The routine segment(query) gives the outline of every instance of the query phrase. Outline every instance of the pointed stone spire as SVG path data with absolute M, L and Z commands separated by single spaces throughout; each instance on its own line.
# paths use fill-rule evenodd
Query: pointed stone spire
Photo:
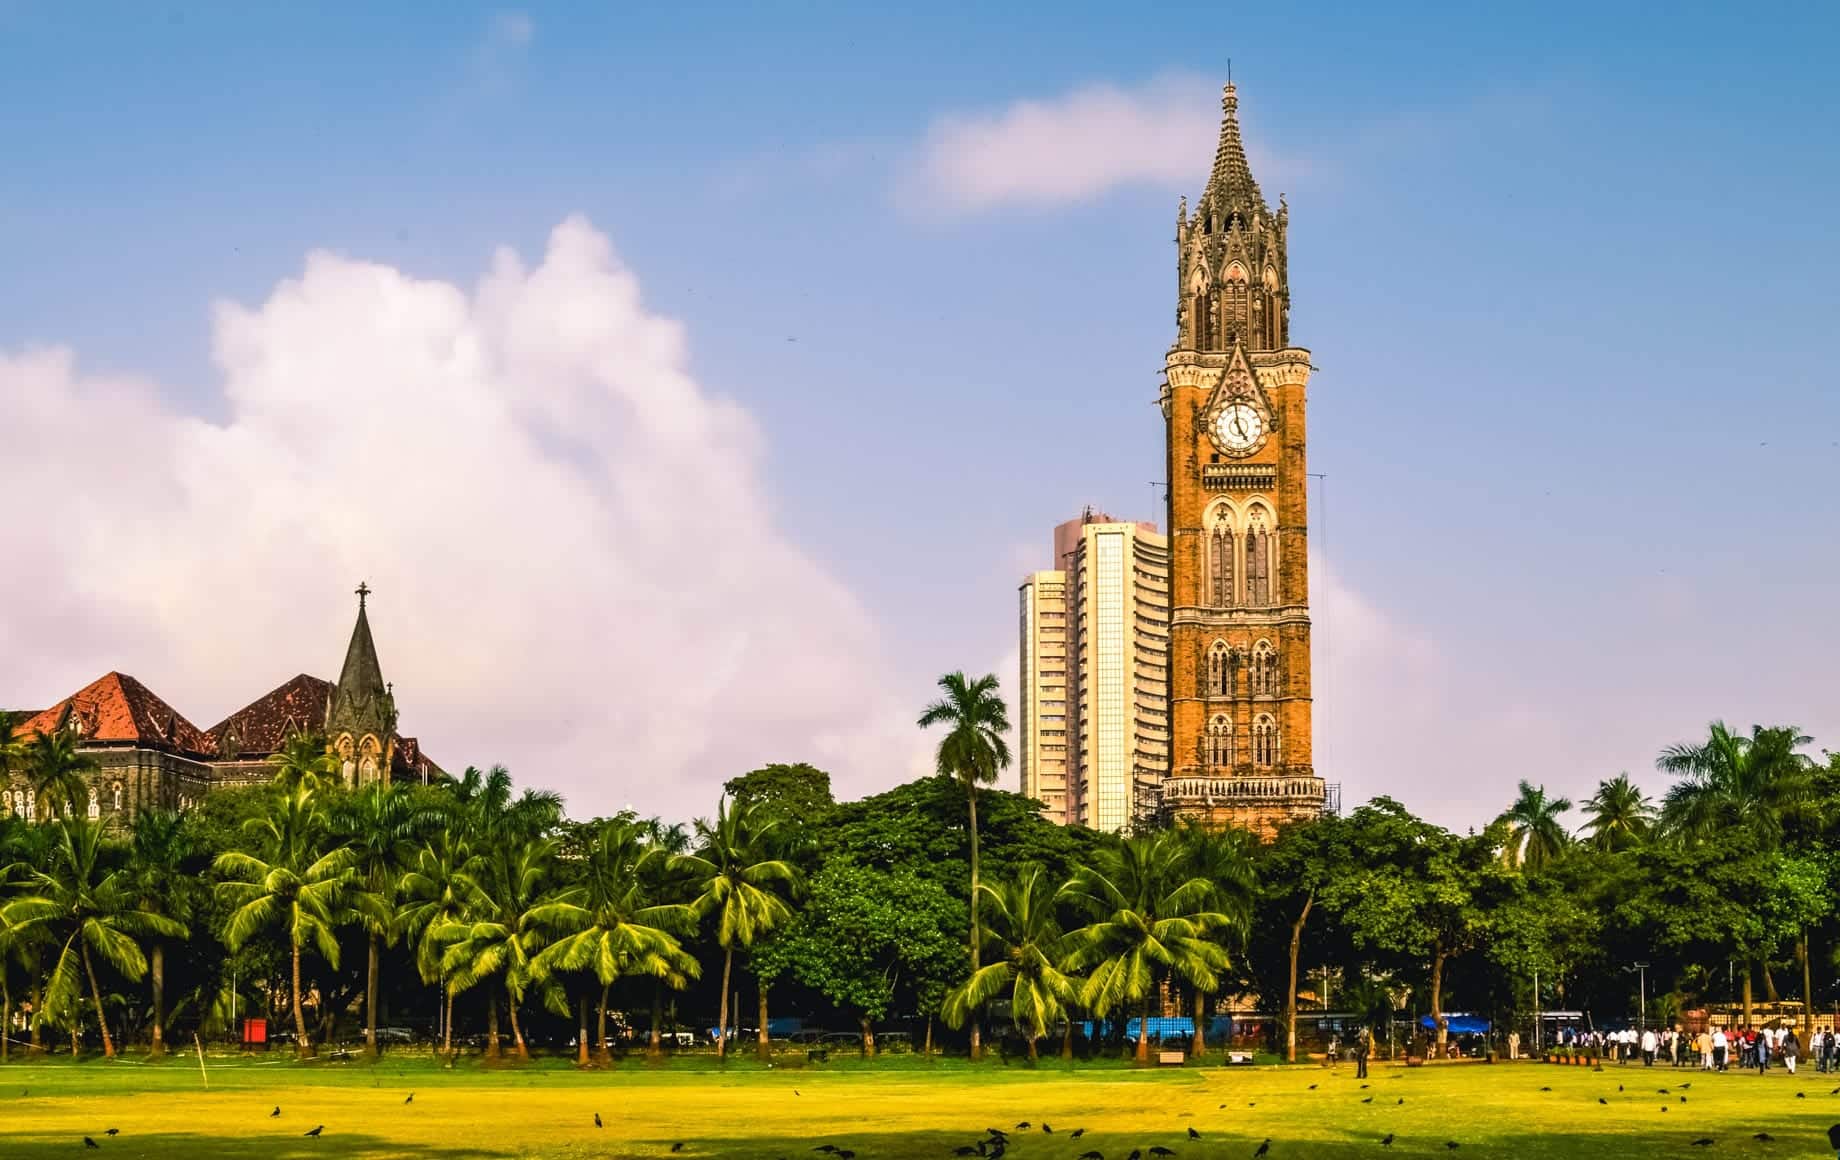
M 362 701 L 387 696 L 388 692 L 381 670 L 367 616 L 366 601 L 371 591 L 367 584 L 361 583 L 356 592 L 360 602 L 357 620 L 351 637 L 335 695 L 335 700 L 342 694 Z
M 1241 137 L 1237 114 L 1236 87 L 1230 82 L 1224 86 L 1222 99 L 1223 115 L 1216 155 L 1203 200 L 1211 203 L 1216 210 L 1265 208 L 1262 195 L 1251 173 Z
M 346 772 L 346 784 L 361 784 L 380 769 L 386 776 L 395 741 L 396 715 L 392 689 L 383 677 L 368 618 L 366 603 L 371 591 L 366 583 L 357 588 L 360 606 L 339 679 L 330 696 L 326 725 L 327 740 L 353 772 Z

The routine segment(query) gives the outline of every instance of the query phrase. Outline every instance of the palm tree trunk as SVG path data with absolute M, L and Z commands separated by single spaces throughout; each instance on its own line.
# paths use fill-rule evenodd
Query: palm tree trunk
M 1140 1012 L 1140 1027 L 1135 1048 L 1135 1058 L 1137 1063 L 1144 1064 L 1148 1062 L 1148 1025 L 1150 1017 L 1151 1003 L 1151 997 L 1147 993 L 1142 1001 Z
M 495 1060 L 500 1054 L 499 1016 L 496 992 L 488 988 L 488 1019 L 484 1055 L 486 1059 Z
M 1289 979 L 1285 1002 L 1286 1048 L 1286 1061 L 1292 1063 L 1296 1062 L 1296 1030 L 1298 971 L 1301 936 L 1313 905 L 1314 895 L 1313 889 L 1306 896 L 1305 903 L 1292 927 L 1289 951 Z
M 927 1017 L 923 1046 L 923 1058 L 930 1059 L 933 1052 L 933 1033 L 934 1019 L 930 1012 Z
M 453 1021 L 454 991 L 452 987 L 444 985 L 443 1054 L 447 1056 L 449 1063 L 453 1060 L 453 1043 L 452 1039 Z
M 1073 1026 L 1072 1013 L 1069 1011 L 1062 1039 L 1061 1058 L 1066 1061 L 1071 1061 L 1073 1057 Z
M 10 986 L 10 979 L 7 974 L 4 961 L 0 961 L 0 1064 L 8 1061 L 12 1030 L 12 1008 Z
M 365 1002 L 366 1016 L 365 1035 L 367 1052 L 374 1058 L 378 1053 L 376 1034 L 380 963 L 380 939 L 374 932 L 369 936 Z
M 729 993 L 733 956 L 732 944 L 725 952 L 721 994 L 719 1000 L 718 1039 L 718 1060 L 725 1059 L 728 1039 L 727 1028 L 729 1005 Z
M 102 998 L 90 954 L 87 941 L 80 941 L 83 963 L 91 988 L 93 1000 L 101 1034 L 105 1058 L 114 1058 L 115 1053 L 104 1011 Z
M 1038 1036 L 1030 1035 L 1027 1040 L 1028 1056 L 1029 1065 L 1032 1067 L 1036 1065 L 1038 1061 Z
M 28 1034 L 29 1048 L 29 1055 L 43 1054 L 45 1050 L 40 1023 L 43 1008 L 42 995 L 42 983 L 35 973 L 31 988 L 31 1016 Z
M 968 804 L 970 839 L 970 920 L 969 943 L 971 973 L 974 977 L 980 968 L 981 949 L 979 931 L 980 840 L 977 815 L 976 786 L 974 781 L 968 788 Z M 974 1062 L 982 1058 L 979 1011 L 972 1011 L 970 1021 L 970 1057 Z
M 588 998 L 585 992 L 578 997 L 578 1066 L 585 1067 L 589 1064 L 588 1029 L 589 1025 L 588 1014 Z
M 1436 1033 L 1437 1058 L 1442 1058 L 1447 1040 L 1447 1026 L 1441 1011 L 1442 972 L 1446 958 L 1446 954 L 1440 942 L 1434 942 L 1434 951 L 1430 984 L 1430 1007 Z
M 507 1002 L 508 1016 L 517 1056 L 521 1060 L 529 1060 L 528 1048 L 518 1020 L 518 998 L 507 984 Z
M 149 964 L 152 996 L 150 1055 L 156 1057 L 163 1056 L 165 1052 L 163 1028 L 164 1010 L 164 966 L 163 943 L 156 941 L 152 944 Z
M 654 1058 L 662 1057 L 662 1036 L 664 983 L 655 982 L 651 1014 L 651 1025 L 648 1037 L 647 1055 Z
M 1813 1033 L 1813 1011 L 1814 1001 L 1807 930 L 1803 927 L 1797 945 L 1797 954 L 1802 974 L 1802 995 L 1804 1008 L 1803 1023 L 1803 1039 L 1808 1042 Z
M 611 1051 L 608 1043 L 607 1026 L 607 1009 L 611 983 L 607 982 L 603 984 L 598 1011 L 596 1048 L 595 1055 L 604 1063 L 611 1063 Z
M 1205 1025 L 1206 1014 L 1205 1009 L 1205 995 L 1197 988 L 1193 998 L 1194 1022 L 1194 1030 L 1191 1054 L 1193 1058 L 1200 1059 L 1204 1057 L 1206 1052 Z
M 1753 1005 L 1753 985 L 1751 964 L 1748 960 L 1746 974 L 1742 984 L 1742 1008 L 1743 1026 L 1748 1027 L 1752 1025 Z
M 760 1061 L 767 1062 L 771 1056 L 770 1036 L 768 1026 L 769 1021 L 768 1002 L 769 989 L 766 980 L 757 978 L 759 1006 L 758 1049 L 757 1053 Z
M 296 1036 L 297 1054 L 298 1058 L 309 1058 L 313 1053 L 312 1045 L 309 1039 L 304 1014 L 301 967 L 301 951 L 298 944 L 293 944 L 291 957 L 292 999 Z
M 871 1020 L 866 1016 L 862 1016 L 860 1021 L 862 1040 L 862 1053 L 865 1059 L 874 1057 L 876 1050 L 875 1040 Z

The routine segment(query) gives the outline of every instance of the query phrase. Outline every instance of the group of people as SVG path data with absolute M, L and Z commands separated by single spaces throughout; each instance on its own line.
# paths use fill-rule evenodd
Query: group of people
M 1802 1059 L 1810 1059 L 1820 1072 L 1840 1071 L 1840 1037 L 1832 1026 L 1814 1029 L 1805 1045 L 1793 1027 L 1782 1026 L 1770 1028 L 1709 1028 L 1694 1034 L 1678 1028 L 1607 1031 L 1566 1028 L 1559 1033 L 1561 1051 L 1574 1051 L 1593 1057 L 1625 1063 L 1639 1059 L 1646 1067 L 1659 1062 L 1676 1067 L 1696 1066 L 1721 1073 L 1733 1067 L 1758 1069 L 1760 1075 L 1778 1060 L 1793 1075 Z

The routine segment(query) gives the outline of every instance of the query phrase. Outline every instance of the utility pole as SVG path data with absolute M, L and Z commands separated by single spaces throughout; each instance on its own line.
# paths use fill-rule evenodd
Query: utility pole
M 1534 1028 L 1534 1048 L 1537 1057 L 1541 1047 L 1541 1021 L 1539 979 L 1539 974 L 1536 968 L 1533 973 L 1533 1003 L 1535 1019 Z

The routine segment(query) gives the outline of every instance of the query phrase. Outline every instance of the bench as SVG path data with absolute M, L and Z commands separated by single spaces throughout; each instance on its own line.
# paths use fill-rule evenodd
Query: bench
M 1182 1051 L 1159 1051 L 1157 1055 L 1157 1065 L 1170 1065 L 1181 1066 L 1186 1062 L 1186 1053 Z
M 1254 1063 L 1253 1055 L 1248 1052 L 1233 1051 L 1228 1053 L 1223 1060 L 1223 1064 L 1248 1066 Z

